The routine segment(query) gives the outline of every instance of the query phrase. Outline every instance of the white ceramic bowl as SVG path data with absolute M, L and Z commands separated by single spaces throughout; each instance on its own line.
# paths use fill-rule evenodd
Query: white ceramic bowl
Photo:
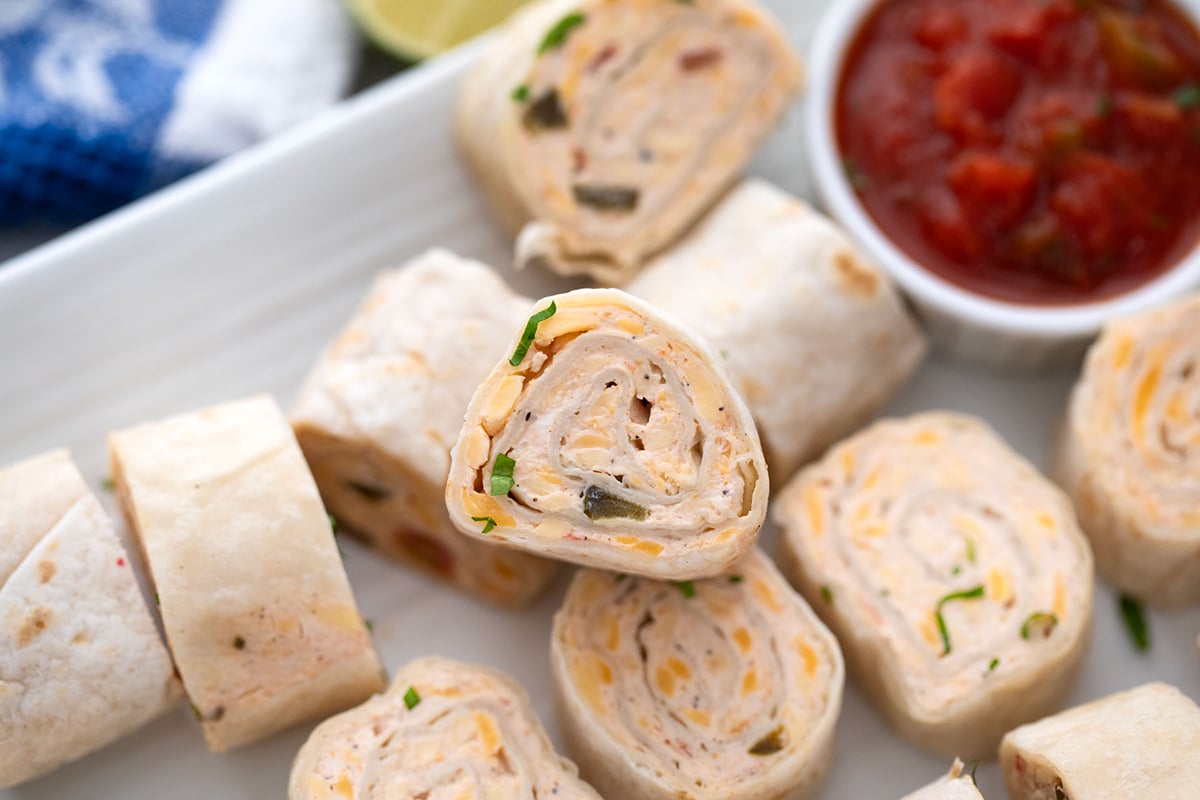
M 893 243 L 868 214 L 846 178 L 836 138 L 834 104 L 846 52 L 858 29 L 880 0 L 837 0 L 831 2 L 815 33 L 809 56 L 810 80 L 805 112 L 806 137 L 810 164 L 826 209 L 889 271 L 912 300 L 941 350 L 964 359 L 997 367 L 1034 368 L 1063 362 L 1079 355 L 1107 319 L 1160 304 L 1200 284 L 1200 245 L 1164 274 L 1134 290 L 1106 300 L 1068 305 L 1026 306 L 985 297 L 959 287 L 928 271 Z M 1200 24 L 1200 0 L 1175 0 L 1176 5 Z

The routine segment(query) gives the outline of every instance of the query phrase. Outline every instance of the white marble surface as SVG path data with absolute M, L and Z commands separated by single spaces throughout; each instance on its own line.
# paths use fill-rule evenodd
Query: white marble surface
M 0 272 L 0 464 L 58 446 L 71 446 L 87 476 L 98 483 L 105 471 L 104 436 L 111 429 L 265 389 L 287 404 L 320 347 L 340 326 L 375 272 L 436 243 L 496 263 L 519 289 L 538 295 L 573 285 L 535 273 L 512 274 L 506 267 L 507 243 L 493 226 L 453 150 L 448 128 L 455 82 L 472 54 L 467 50 L 352 99 L 331 115 L 13 262 Z M 346 542 L 346 567 L 390 669 L 420 654 L 435 653 L 494 664 L 513 673 L 532 691 L 538 710 L 554 732 L 547 657 L 549 619 L 561 595 L 561 584 L 527 614 L 495 611 Z M 67 800 L 104 797 L 252 800 L 281 796 L 292 757 L 308 731 L 302 728 L 226 756 L 209 755 L 185 704 L 177 712 L 101 752 L 24 787 L 0 792 L 0 800 Z M 1016 448 L 1041 464 L 1073 376 L 1072 371 L 1015 379 L 932 362 L 887 410 L 894 414 L 939 407 L 969 411 L 987 418 Z M 1118 620 L 1111 591 L 1102 585 L 1097 604 L 1095 640 L 1077 688 L 1065 701 L 1078 702 L 1153 679 L 1168 680 L 1200 698 L 1200 661 L 1194 648 L 1200 610 L 1152 615 L 1154 646 L 1150 655 L 1135 655 Z M 898 739 L 854 687 L 849 685 L 838 735 L 835 770 L 821 797 L 854 800 L 897 798 L 942 773 L 949 763 Z M 790 115 L 753 169 L 795 192 L 808 192 L 797 113 Z M 819 0 L 776 1 L 798 45 L 805 44 Z M 1002 797 L 997 768 L 983 764 L 978 775 L 988 798 Z

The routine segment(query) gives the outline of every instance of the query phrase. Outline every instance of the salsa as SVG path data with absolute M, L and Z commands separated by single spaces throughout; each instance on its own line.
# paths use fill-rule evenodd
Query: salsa
M 897 245 L 933 273 L 976 293 L 1020 303 L 1067 303 L 1094 300 L 1127 291 L 1168 269 L 1192 248 L 1200 233 L 1200 34 L 1180 11 L 1161 0 L 884 0 L 862 26 L 848 54 L 838 92 L 836 115 L 838 141 L 847 175 L 869 213 Z

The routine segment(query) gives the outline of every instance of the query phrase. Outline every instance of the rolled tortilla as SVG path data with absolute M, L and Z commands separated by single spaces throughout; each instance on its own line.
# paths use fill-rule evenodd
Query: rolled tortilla
M 164 628 L 179 673 L 211 750 L 219 751 L 253 742 L 300 721 L 351 706 L 383 687 L 382 667 L 354 601 L 318 491 L 284 416 L 271 398 L 259 396 L 112 433 L 109 441 L 112 470 L 129 526 L 139 539 L 159 601 Z
M 756 420 L 773 480 L 779 486 L 797 469 L 864 422 L 910 377 L 926 355 L 927 343 L 887 276 L 864 260 L 839 227 L 802 202 L 763 181 L 752 178 L 735 188 L 681 243 L 654 259 L 626 289 L 697 329 L 720 352 Z
M 1019 728 L 1006 735 L 999 752 L 1009 796 L 1029 800 L 1104 800 L 1108 798 L 1153 798 L 1157 800 L 1194 800 L 1200 790 L 1200 707 L 1172 685 L 1152 683 L 1100 699 Z
M 635 800 L 713 799 L 765 800 L 812 797 L 829 766 L 844 682 L 844 664 L 836 640 L 760 551 L 754 548 L 731 574 L 693 583 L 665 583 L 594 570 L 579 571 L 554 622 L 551 660 L 567 752 L 579 763 L 581 772 L 605 797 Z
M 905 796 L 902 800 L 984 800 L 972 777 L 963 773 L 964 767 L 962 760 L 955 759 L 948 774 L 939 780 Z
M 290 776 L 288 800 L 383 800 L 387 798 L 503 798 L 507 800 L 601 800 L 594 790 L 579 779 L 574 765 L 556 753 L 523 688 L 499 670 L 427 656 L 411 662 L 398 673 L 388 691 L 319 725 L 296 757 Z
M 530 220 L 516 244 L 518 267 L 535 261 L 563 274 L 587 274 L 605 284 L 620 284 L 631 276 L 646 257 L 671 243 L 719 196 L 773 128 L 787 102 L 801 87 L 801 66 L 775 20 L 756 3 L 743 0 L 541 0 L 516 14 L 467 78 L 459 96 L 457 132 L 463 150 L 502 221 L 514 231 Z
M 1100 572 L 1122 590 L 1152 604 L 1169 607 L 1200 603 L 1200 296 L 1194 296 L 1161 309 L 1109 323 L 1087 357 L 1082 377 L 1073 391 L 1056 469 L 1061 482 L 1074 500 L 1083 528 L 1091 540 Z
M 388 554 L 489 601 L 510 606 L 527 605 L 556 573 L 556 563 L 466 537 L 448 520 L 444 496 L 450 453 L 471 395 L 493 366 L 512 331 L 528 319 L 533 302 L 512 293 L 490 268 L 441 250 L 432 250 L 397 270 L 380 274 L 354 316 L 309 375 L 290 417 L 325 504 L 341 524 Z
M 489 541 L 501 541 L 540 555 L 651 577 L 685 579 L 710 576 L 724 571 L 751 547 L 764 518 L 768 489 L 766 469 L 754 424 L 713 351 L 696 337 L 622 291 L 579 290 L 540 301 L 524 330 L 473 397 L 453 456 L 445 495 L 451 518 L 460 530 Z
M 175 704 L 181 695 L 171 661 L 138 588 L 132 565 L 110 522 L 65 450 L 58 450 L 0 470 L 0 788 L 18 785 L 101 747 L 137 729 Z
M 946 754 L 975 759 L 991 758 L 1005 730 L 1053 710 L 1070 688 L 1089 640 L 1094 564 L 1067 498 L 977 419 L 948 413 L 927 413 L 905 419 L 880 422 L 834 447 L 822 460 L 799 473 L 780 496 L 774 517 L 785 532 L 780 565 L 839 637 L 852 672 L 895 727 L 914 742 Z

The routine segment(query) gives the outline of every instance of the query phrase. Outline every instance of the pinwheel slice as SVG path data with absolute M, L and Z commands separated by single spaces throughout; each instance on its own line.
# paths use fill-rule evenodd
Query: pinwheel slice
M 133 568 L 106 514 L 65 451 L 59 450 L 0 469 L 0 788 L 22 783 L 99 748 L 136 729 L 174 705 L 181 695 L 170 659 L 136 583 Z
M 758 3 L 742 0 L 543 0 L 516 14 L 465 81 L 458 103 L 457 131 L 461 146 L 502 221 L 515 231 L 531 219 L 516 245 L 518 267 L 535 261 L 563 274 L 587 274 L 606 284 L 619 284 L 630 277 L 645 258 L 672 242 L 720 195 L 763 141 L 801 84 L 801 65 L 776 21 Z
M 514 295 L 487 266 L 436 249 L 415 259 L 401 269 L 380 274 L 357 312 L 310 374 L 291 414 L 293 426 L 326 505 L 345 529 L 362 537 L 386 553 L 487 600 L 515 607 L 530 602 L 556 573 L 556 563 L 462 535 L 448 519 L 444 497 L 450 450 L 462 425 L 462 416 L 476 388 L 489 373 L 512 331 L 528 319 L 533 301 Z
M 882 421 L 836 446 L 819 462 L 803 470 L 782 492 L 774 516 L 785 532 L 780 565 L 839 637 L 852 672 L 897 729 L 913 741 L 951 756 L 991 758 L 1005 730 L 1053 710 L 1073 681 L 1089 638 L 1093 588 L 1093 560 L 1066 496 L 976 419 L 948 413 L 928 413 L 901 420 Z
M 961 760 L 956 758 L 947 776 L 906 796 L 901 800 L 984 800 L 971 776 L 963 774 L 964 766 Z
M 1152 798 L 1156 800 L 1194 800 L 1200 788 L 1200 707 L 1176 688 L 1162 683 L 1151 683 L 1079 706 L 1012 731 L 1005 736 L 999 755 L 1010 797 L 1026 800 L 1107 800 L 1111 798 Z
M 452 455 L 446 498 L 452 521 L 463 531 L 485 540 L 504 542 L 540 555 L 652 577 L 683 579 L 711 576 L 729 567 L 752 546 L 764 516 L 769 484 L 755 425 L 709 346 L 622 291 L 579 290 L 541 301 L 506 357 L 476 391 Z
M 811 797 L 829 766 L 844 682 L 843 660 L 835 638 L 760 551 L 755 548 L 729 574 L 691 583 L 660 582 L 595 570 L 578 572 L 554 621 L 551 660 L 567 751 L 580 765 L 581 773 L 607 797 L 653 800 L 682 798 L 758 800 Z
M 388 800 L 406 798 L 503 798 L 507 800 L 600 800 L 600 796 L 577 776 L 576 766 L 556 753 L 524 690 L 500 670 L 428 656 L 408 663 L 397 675 L 387 692 L 318 725 L 295 759 L 289 783 L 289 800 Z
M 1088 355 L 1082 377 L 1073 392 L 1059 454 L 1057 474 L 1074 501 L 1084 530 L 1090 538 L 1100 572 L 1124 591 L 1150 603 L 1168 607 L 1200 603 L 1200 295 L 1154 311 L 1109 323 Z
M 299 721 L 351 706 L 383 687 L 382 668 L 351 593 L 326 513 L 285 416 L 269 397 L 259 396 L 112 433 L 109 442 L 113 474 L 129 526 L 139 539 L 158 598 L 162 620 L 175 663 L 211 750 L 221 751 L 253 742 Z
M 928 345 L 887 276 L 864 260 L 842 231 L 803 202 L 756 178 L 737 186 L 685 240 L 650 262 L 626 290 L 694 327 L 721 353 L 758 425 L 773 480 L 780 486 L 795 470 L 861 424 L 907 380 L 923 360 Z

